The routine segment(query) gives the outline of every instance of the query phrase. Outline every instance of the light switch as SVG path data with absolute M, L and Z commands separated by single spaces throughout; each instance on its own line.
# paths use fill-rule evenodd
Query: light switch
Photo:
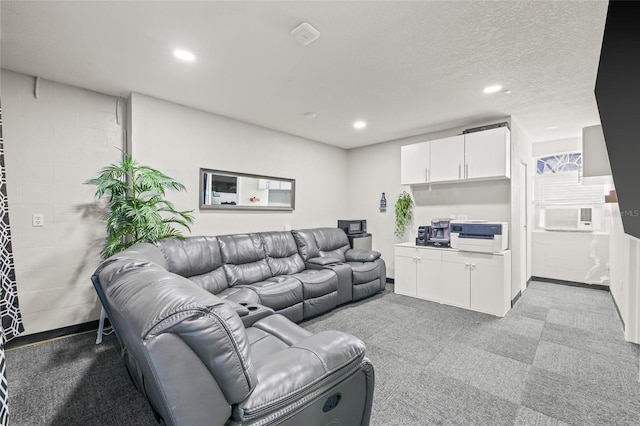
M 32 216 L 32 226 L 35 227 L 43 227 L 44 225 L 44 214 L 40 213 L 34 213 Z

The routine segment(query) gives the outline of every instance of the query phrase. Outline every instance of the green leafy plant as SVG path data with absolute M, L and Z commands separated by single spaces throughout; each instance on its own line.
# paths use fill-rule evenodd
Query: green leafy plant
M 112 164 L 102 169 L 97 177 L 85 182 L 97 187 L 95 194 L 96 198 L 108 197 L 109 211 L 106 224 L 107 236 L 101 254 L 106 258 L 115 254 L 138 242 L 151 242 L 168 237 L 184 238 L 181 232 L 173 226 L 178 225 L 190 230 L 189 224 L 193 223 L 192 211 L 177 211 L 173 204 L 164 198 L 167 191 L 184 191 L 185 187 L 179 182 L 155 169 L 140 165 L 126 154 L 124 158 L 119 164 Z
M 414 204 L 412 199 L 410 195 L 404 190 L 403 193 L 399 195 L 399 197 L 395 205 L 395 235 L 400 238 L 405 235 L 407 225 L 412 222 L 413 216 L 413 208 Z

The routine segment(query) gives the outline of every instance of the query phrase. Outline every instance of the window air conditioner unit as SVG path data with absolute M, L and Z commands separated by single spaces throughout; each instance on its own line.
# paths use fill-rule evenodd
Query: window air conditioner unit
M 593 211 L 592 207 L 582 206 L 548 206 L 543 210 L 544 216 L 543 220 L 545 230 L 556 231 L 586 231 L 588 232 L 593 230 Z

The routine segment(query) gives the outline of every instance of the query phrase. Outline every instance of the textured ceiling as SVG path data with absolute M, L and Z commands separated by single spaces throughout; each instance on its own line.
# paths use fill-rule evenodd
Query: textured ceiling
M 384 1 L 189 2 L 183 1 L 159 2 L 1 2 L 1 64 L 3 68 L 113 95 L 126 96 L 133 91 L 345 148 L 351 148 L 453 127 L 475 124 L 512 115 L 534 142 L 579 136 L 582 127 L 599 123 L 594 87 L 607 7 L 607 1 L 420 1 L 406 2 Z M 318 41 L 301 47 L 289 35 L 289 31 L 306 20 L 322 33 Z M 172 57 L 173 48 L 191 49 L 197 56 L 195 63 L 180 63 Z M 485 96 L 482 88 L 497 82 L 512 92 Z M 368 121 L 367 129 L 355 130 L 351 124 L 358 118 Z M 304 118 L 306 112 L 316 112 L 316 119 Z

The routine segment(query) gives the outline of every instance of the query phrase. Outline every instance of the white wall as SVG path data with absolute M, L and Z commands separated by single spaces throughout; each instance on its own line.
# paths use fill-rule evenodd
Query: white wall
M 611 210 L 610 220 L 612 224 L 610 234 L 610 290 L 625 325 L 625 340 L 640 344 L 640 240 L 624 233 L 620 211 L 617 203 L 609 204 Z
M 187 187 L 187 193 L 170 193 L 167 198 L 174 202 L 178 209 L 193 210 L 195 220 L 191 235 L 216 235 L 284 229 L 285 224 L 290 224 L 294 229 L 325 226 L 336 227 L 336 221 L 347 216 L 347 151 L 342 149 L 175 104 L 135 93 L 130 98 L 130 132 L 133 157 L 139 162 L 159 169 L 181 182 Z M 294 212 L 199 211 L 198 195 L 199 187 L 199 171 L 200 167 L 222 170 L 296 179 L 296 207 Z
M 609 233 L 611 219 L 608 212 L 610 206 L 604 204 L 604 194 L 610 187 L 601 184 L 582 187 L 576 181 L 573 188 L 564 190 L 574 192 L 565 194 L 569 198 L 577 193 L 593 198 L 598 194 L 602 195 L 599 202 L 593 202 L 594 233 L 563 231 L 546 231 L 539 226 L 540 208 L 535 206 L 531 214 L 535 217 L 532 239 L 532 275 L 541 277 L 592 284 L 608 285 L 608 265 L 610 260 Z M 534 159 L 545 156 L 559 153 L 582 152 L 582 139 L 579 137 L 533 143 L 532 150 Z M 565 187 L 554 183 L 557 194 Z M 533 172 L 535 175 L 535 164 L 532 165 Z M 586 191 L 576 191 L 582 188 Z
M 25 328 L 25 335 L 91 321 L 98 318 L 99 306 L 90 278 L 99 262 L 99 246 L 104 238 L 104 223 L 98 219 L 99 211 L 93 197 L 94 188 L 82 183 L 95 176 L 102 167 L 119 160 L 123 143 L 123 129 L 116 121 L 116 98 L 41 79 L 38 100 L 34 96 L 34 78 L 2 69 L 1 77 L 8 199 L 19 301 Z M 32 213 L 44 213 L 44 227 L 31 227 Z
M 468 126 L 446 130 L 349 150 L 348 155 L 348 219 L 367 219 L 368 231 L 373 234 L 373 249 L 381 252 L 388 266 L 387 277 L 395 277 L 394 246 L 397 242 L 415 241 L 418 225 L 430 225 L 432 219 L 465 216 L 469 219 L 483 219 L 510 222 L 510 184 L 508 180 L 432 185 L 430 192 L 428 186 L 412 187 L 400 184 L 400 146 L 442 138 L 459 134 L 466 128 L 508 120 L 502 119 L 484 123 L 473 123 Z M 394 234 L 395 213 L 394 207 L 399 194 L 404 191 L 411 192 L 416 203 L 413 222 L 403 240 L 397 239 Z M 379 212 L 379 202 L 382 192 L 386 194 L 388 206 L 386 212 Z
M 535 159 L 542 156 L 559 153 L 582 152 L 582 141 L 580 137 L 571 138 L 538 142 L 532 143 L 532 157 Z
M 609 235 L 604 233 L 578 232 L 553 232 L 537 231 L 532 234 L 533 250 L 533 276 L 590 284 L 609 285 L 609 276 L 608 266 L 610 257 L 609 252 L 610 248 Z
M 510 247 L 512 251 L 512 282 L 511 295 L 512 299 L 520 292 L 526 288 L 526 283 L 530 276 L 527 265 L 531 263 L 531 228 L 528 223 L 523 223 L 523 221 L 531 222 L 532 208 L 528 208 L 526 213 L 521 214 L 521 197 L 525 197 L 524 201 L 528 207 L 532 207 L 531 198 L 534 189 L 531 183 L 531 177 L 534 170 L 534 165 L 532 159 L 532 144 L 530 138 L 521 130 L 516 117 L 511 117 L 511 176 L 510 183 L 511 215 L 509 220 L 510 224 Z M 522 175 L 521 164 L 526 164 L 527 176 Z M 522 193 L 521 189 L 525 180 L 527 184 L 525 190 L 529 193 Z M 527 224 L 526 231 L 521 230 Z M 522 251 L 526 249 L 526 254 Z
M 629 246 L 629 258 L 628 277 L 629 283 L 627 287 L 626 297 L 621 302 L 626 305 L 626 315 L 624 319 L 626 325 L 625 330 L 625 338 L 632 342 L 640 344 L 640 240 L 634 237 L 627 235 Z
M 617 203 L 608 204 L 611 210 L 610 219 L 611 223 L 610 240 L 610 258 L 609 262 L 610 278 L 610 290 L 617 303 L 622 318 L 628 317 L 628 298 L 630 278 L 629 274 L 630 268 L 629 264 L 630 254 L 629 254 L 631 239 L 624 231 L 619 207 Z

